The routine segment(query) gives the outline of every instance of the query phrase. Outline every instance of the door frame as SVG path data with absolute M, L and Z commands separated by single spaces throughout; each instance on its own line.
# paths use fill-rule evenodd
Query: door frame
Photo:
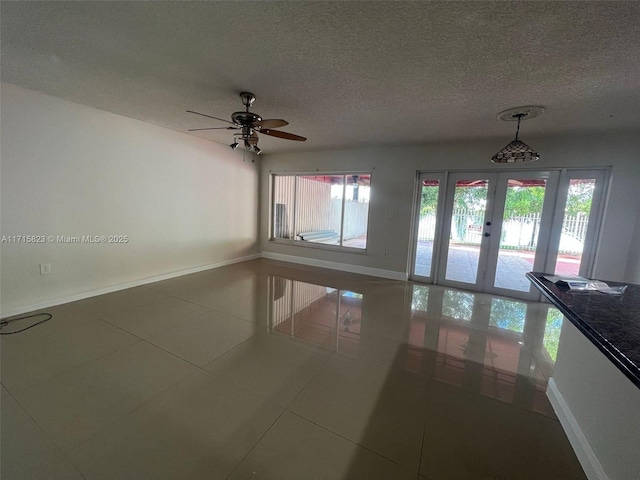
M 562 232 L 562 227 L 571 179 L 587 179 L 592 178 L 596 180 L 589 216 L 589 223 L 587 229 L 579 273 L 580 276 L 591 278 L 595 269 L 595 262 L 605 208 L 605 202 L 610 180 L 610 167 L 604 168 L 588 168 L 562 169 L 560 173 L 557 198 L 554 211 L 552 227 L 550 234 L 549 250 L 547 260 L 541 270 L 546 272 L 553 273 L 555 268 Z
M 543 271 L 548 258 L 550 243 L 550 234 L 553 223 L 556 201 L 558 194 L 559 174 L 558 170 L 517 170 L 519 171 L 499 172 L 495 198 L 500 200 L 494 205 L 492 225 L 493 232 L 497 232 L 491 238 L 485 270 L 485 283 L 482 291 L 490 293 L 508 296 L 528 300 L 535 300 L 539 298 L 539 292 L 530 285 L 528 291 L 508 289 L 495 286 L 495 282 L 500 251 L 501 236 L 504 217 L 504 208 L 506 204 L 506 195 L 508 187 L 508 180 L 515 180 L 519 178 L 534 179 L 545 179 L 545 194 L 540 215 L 540 223 L 532 271 Z
M 596 182 L 582 260 L 579 274 L 588 277 L 593 273 L 605 207 L 605 201 L 610 179 L 610 167 L 589 168 L 522 169 L 504 171 L 486 170 L 416 171 L 416 189 L 414 197 L 414 209 L 408 273 L 409 279 L 425 283 L 439 284 L 471 291 L 481 291 L 516 298 L 538 300 L 542 297 L 531 288 L 528 293 L 495 287 L 485 282 L 484 289 L 474 289 L 474 285 L 462 282 L 441 281 L 446 260 L 444 232 L 450 231 L 452 215 L 444 216 L 449 202 L 453 203 L 453 194 L 451 189 L 452 179 L 460 176 L 479 175 L 486 178 L 495 177 L 494 186 L 503 190 L 506 195 L 507 182 L 496 182 L 500 176 L 515 178 L 519 176 L 548 175 L 546 187 L 533 271 L 553 272 L 559 248 L 564 212 L 568 195 L 569 181 L 575 178 L 594 178 Z M 417 251 L 422 183 L 423 179 L 438 179 L 440 183 L 436 216 L 436 228 L 433 246 L 431 272 L 429 276 L 415 274 L 415 263 Z M 501 233 L 504 210 L 504 202 L 497 210 L 493 203 L 496 196 L 490 194 L 492 214 L 492 231 Z M 497 264 L 492 260 L 490 271 L 486 270 L 484 277 L 492 278 L 494 283 Z M 499 253 L 499 234 L 493 237 L 497 242 L 498 248 L 491 252 L 494 261 Z M 479 258 L 478 275 L 482 275 L 481 268 L 483 258 Z M 485 269 L 491 259 L 485 256 Z M 485 224 L 488 219 L 485 211 Z
M 450 287 L 473 291 L 483 291 L 484 281 L 491 237 L 486 235 L 494 228 L 492 219 L 493 215 L 495 195 L 498 179 L 498 172 L 476 171 L 455 171 L 448 176 L 444 206 L 441 237 L 441 243 L 438 258 L 438 273 L 436 277 L 437 284 Z M 488 180 L 488 188 L 485 208 L 483 218 L 477 270 L 475 283 L 462 282 L 446 278 L 446 267 L 449 254 L 449 241 L 453 216 L 456 181 L 464 179 L 477 179 Z M 485 223 L 492 222 L 489 229 Z
M 434 283 L 438 273 L 439 263 L 438 259 L 442 237 L 442 222 L 444 211 L 444 200 L 449 172 L 417 172 L 417 176 L 416 180 L 417 184 L 414 201 L 414 210 L 412 222 L 412 233 L 411 252 L 409 262 L 409 278 L 418 281 L 425 283 Z M 417 257 L 418 238 L 417 237 L 419 231 L 422 188 L 423 180 L 439 180 L 439 186 L 436 213 L 435 228 L 432 255 L 431 268 L 428 276 L 415 274 L 415 264 Z

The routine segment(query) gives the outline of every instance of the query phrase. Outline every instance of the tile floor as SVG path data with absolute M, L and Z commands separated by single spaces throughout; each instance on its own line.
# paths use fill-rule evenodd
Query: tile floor
M 263 260 L 257 260 L 151 284 L 47 309 L 54 319 L 21 333 L 1 336 L 1 476 L 3 480 L 74 479 L 234 479 L 290 480 L 310 479 L 396 479 L 435 480 L 511 479 L 580 480 L 585 478 L 544 392 L 553 366 L 562 317 L 549 306 L 445 288 L 381 279 Z

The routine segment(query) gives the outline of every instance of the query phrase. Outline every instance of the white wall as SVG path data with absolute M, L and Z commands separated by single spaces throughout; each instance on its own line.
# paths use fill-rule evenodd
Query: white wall
M 263 160 L 261 174 L 261 247 L 264 252 L 332 262 L 342 262 L 352 266 L 379 269 L 391 272 L 407 272 L 417 171 L 468 170 L 502 170 L 515 168 L 511 166 L 491 164 L 490 157 L 510 139 L 506 136 L 499 139 L 436 144 L 365 148 L 359 149 L 268 155 Z M 370 208 L 368 246 L 366 255 L 309 248 L 304 246 L 279 244 L 268 240 L 269 224 L 269 173 L 293 172 L 344 171 L 350 170 L 372 170 L 372 188 Z M 640 134 L 596 134 L 579 136 L 530 138 L 525 136 L 525 141 L 541 153 L 541 160 L 519 168 L 543 169 L 547 168 L 612 166 L 611 186 L 594 276 L 607 279 L 640 282 L 639 256 L 631 256 L 631 249 L 637 248 L 638 242 L 634 237 L 635 224 L 638 219 L 636 210 L 640 202 Z
M 640 458 L 637 453 L 640 442 L 640 390 L 573 325 L 565 318 L 559 343 L 557 360 L 548 392 L 549 397 L 589 479 L 631 480 L 640 478 Z
M 7 84 L 1 84 L 1 235 L 128 235 L 127 244 L 22 244 L 2 243 L 1 248 L 1 296 L 3 314 L 34 305 L 183 270 L 228 262 L 258 253 L 258 166 L 250 162 L 244 163 L 241 155 L 225 146 Z M 41 276 L 39 268 L 40 263 L 51 263 L 53 274 Z
M 632 238 L 632 243 L 628 260 L 628 269 L 626 281 L 638 284 L 640 284 L 640 208 L 638 208 L 638 215 L 636 220 L 635 229 Z

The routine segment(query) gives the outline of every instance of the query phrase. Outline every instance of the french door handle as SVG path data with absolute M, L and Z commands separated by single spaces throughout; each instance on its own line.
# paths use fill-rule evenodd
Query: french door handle
M 490 233 L 489 232 L 485 232 L 487 233 L 484 233 L 484 237 L 490 237 Z

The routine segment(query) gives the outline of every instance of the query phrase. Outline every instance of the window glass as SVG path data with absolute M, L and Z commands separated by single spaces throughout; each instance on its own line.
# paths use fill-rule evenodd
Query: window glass
M 293 226 L 295 177 L 289 176 L 275 176 L 274 179 L 273 217 L 274 221 L 273 230 L 273 237 L 278 238 L 289 239 L 293 238 Z
M 340 236 L 342 217 L 342 208 L 344 189 L 344 175 L 321 175 L 316 176 L 298 176 L 296 227 L 296 240 L 301 240 L 307 242 L 340 245 Z
M 420 208 L 418 224 L 418 241 L 414 269 L 416 275 L 427 277 L 431 277 L 433 249 L 435 236 L 437 212 L 440 182 L 436 179 L 422 180 Z
M 283 175 L 274 175 L 273 220 L 272 231 L 274 239 L 288 239 L 308 243 L 342 246 L 362 249 L 366 249 L 370 190 L 370 174 L 324 174 L 291 176 Z
M 564 213 L 559 250 L 556 260 L 555 273 L 559 275 L 575 275 L 579 274 L 591 211 L 592 203 L 596 185 L 596 179 L 570 179 L 567 200 Z
M 370 175 L 355 174 L 346 176 L 345 203 L 343 231 L 343 245 L 349 247 L 366 249 L 369 206 Z

